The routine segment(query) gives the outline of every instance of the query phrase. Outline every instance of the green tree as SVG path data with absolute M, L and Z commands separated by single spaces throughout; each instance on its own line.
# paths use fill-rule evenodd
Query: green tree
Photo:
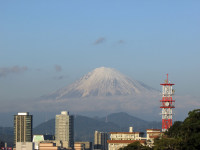
M 155 139 L 155 143 L 154 141 L 155 146 L 152 148 L 155 150 L 180 150 L 181 148 L 181 139 L 170 138 L 166 137 L 162 137 L 161 139 Z
M 180 137 L 180 131 L 182 123 L 181 121 L 177 121 L 175 122 L 174 122 L 173 126 L 170 127 L 168 131 L 168 132 L 165 133 L 166 136 L 167 134 L 167 136 L 176 138 Z

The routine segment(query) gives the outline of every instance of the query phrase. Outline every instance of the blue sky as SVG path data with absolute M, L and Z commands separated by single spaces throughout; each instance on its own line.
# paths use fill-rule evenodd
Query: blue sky
M 114 68 L 134 79 L 139 80 L 157 89 L 161 89 L 160 84 L 165 78 L 165 74 L 169 73 L 169 79 L 176 84 L 175 88 L 178 95 L 191 95 L 200 97 L 199 91 L 200 75 L 200 62 L 199 58 L 200 54 L 200 1 L 195 0 L 191 1 L 178 0 L 160 1 L 134 1 L 130 0 L 124 1 L 113 0 L 109 1 L 66 1 L 37 0 L 33 1 L 0 1 L 0 92 L 0 96 L 1 102 L 9 101 L 10 102 L 21 99 L 25 99 L 30 100 L 49 93 L 62 87 L 68 85 L 95 68 L 103 66 Z

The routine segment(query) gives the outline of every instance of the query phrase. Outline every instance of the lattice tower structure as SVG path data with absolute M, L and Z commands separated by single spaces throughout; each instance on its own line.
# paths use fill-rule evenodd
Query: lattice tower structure
M 172 125 L 172 115 L 173 117 L 172 109 L 175 108 L 175 100 L 173 100 L 172 95 L 174 95 L 174 91 L 175 92 L 173 88 L 171 87 L 176 84 L 169 83 L 171 82 L 168 79 L 168 73 L 167 75 L 167 80 L 166 78 L 165 83 L 159 84 L 162 85 L 162 100 L 160 100 L 161 104 L 160 108 L 162 109 L 162 114 L 161 112 L 162 118 L 162 132 L 164 132 L 168 130 Z

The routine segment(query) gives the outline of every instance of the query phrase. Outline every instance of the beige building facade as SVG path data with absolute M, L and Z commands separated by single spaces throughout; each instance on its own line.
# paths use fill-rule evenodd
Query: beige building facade
M 34 150 L 33 143 L 31 142 L 17 142 L 16 145 L 16 150 Z
M 51 142 L 53 143 L 39 143 L 39 150 L 59 150 L 59 146 L 58 148 L 55 143 Z
M 65 111 L 62 111 L 61 114 L 57 115 L 56 114 L 55 123 L 55 139 L 57 143 L 61 142 L 61 147 L 68 148 L 73 148 L 74 146 L 74 119 L 72 115 L 69 115 L 69 112 Z

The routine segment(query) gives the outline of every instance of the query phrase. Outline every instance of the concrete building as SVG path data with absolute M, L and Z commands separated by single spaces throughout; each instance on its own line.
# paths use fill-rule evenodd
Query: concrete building
M 57 144 L 61 143 L 61 145 L 59 146 L 66 148 L 73 148 L 74 146 L 74 119 L 72 115 L 68 115 L 70 114 L 66 111 L 62 111 L 60 115 L 56 115 L 55 122 L 55 139 Z
M 16 143 L 19 142 L 32 142 L 32 115 L 28 115 L 30 114 L 27 112 L 19 112 L 18 115 L 14 115 L 14 147 L 16 147 Z
M 116 150 L 124 147 L 127 146 L 127 145 L 132 143 L 138 141 L 142 144 L 145 144 L 146 140 L 147 139 L 143 137 L 144 135 L 144 133 L 142 132 L 133 132 L 133 128 L 131 126 L 129 129 L 129 132 L 110 132 L 110 140 L 107 140 L 108 145 L 108 149 L 111 150 Z
M 94 136 L 94 150 L 108 150 L 108 146 L 107 142 L 108 138 L 108 133 L 103 132 L 95 131 Z

